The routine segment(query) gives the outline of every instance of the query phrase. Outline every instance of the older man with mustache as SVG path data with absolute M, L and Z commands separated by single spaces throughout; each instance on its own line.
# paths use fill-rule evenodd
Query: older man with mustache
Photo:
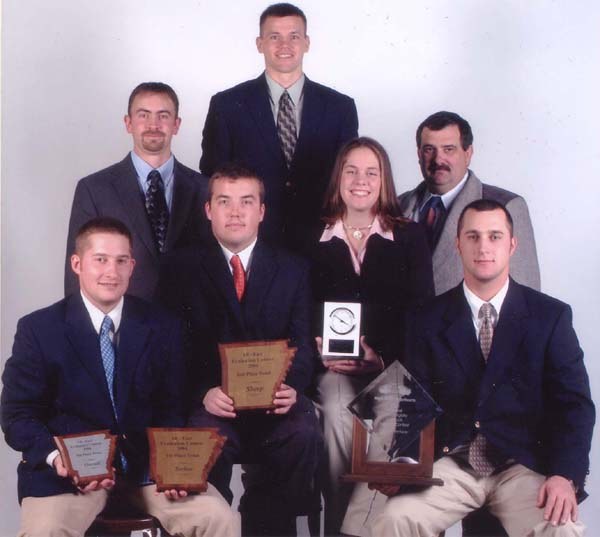
M 510 269 L 511 275 L 518 282 L 538 290 L 540 289 L 540 273 L 533 230 L 526 202 L 521 196 L 497 187 L 482 183 L 469 167 L 473 151 L 473 136 L 470 124 L 456 113 L 442 111 L 433 114 L 424 120 L 417 129 L 416 138 L 419 162 L 424 180 L 416 189 L 406 192 L 399 196 L 401 210 L 404 216 L 420 222 L 426 227 L 432 253 L 432 259 L 436 296 L 456 286 L 462 279 L 463 272 L 459 256 L 454 245 L 456 228 L 459 215 L 466 205 L 477 199 L 490 199 L 499 202 L 509 210 L 514 220 L 515 232 L 521 246 L 513 258 Z

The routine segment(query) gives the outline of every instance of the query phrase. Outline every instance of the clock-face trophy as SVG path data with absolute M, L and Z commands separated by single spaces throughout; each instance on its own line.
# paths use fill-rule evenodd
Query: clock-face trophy
M 323 354 L 328 357 L 343 359 L 352 358 L 359 358 L 360 350 L 360 331 L 361 303 L 324 302 L 324 309 L 323 336 Z

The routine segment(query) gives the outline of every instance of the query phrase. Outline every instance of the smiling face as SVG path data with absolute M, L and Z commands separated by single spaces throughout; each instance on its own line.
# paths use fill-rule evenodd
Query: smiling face
M 261 34 L 256 40 L 257 50 L 264 55 L 266 72 L 272 79 L 279 82 L 283 76 L 287 81 L 292 80 L 292 82 L 298 79 L 302 73 L 303 56 L 309 50 L 310 42 L 309 38 L 306 34 L 306 27 L 301 17 L 294 16 L 275 17 L 271 16 L 266 18 L 261 27 Z
M 126 236 L 116 233 L 99 232 L 91 234 L 82 242 L 78 252 L 71 256 L 71 268 L 78 275 L 81 290 L 88 300 L 106 314 L 115 307 L 126 292 L 135 263 L 131 255 L 131 246 L 129 240 Z
M 256 239 L 260 223 L 264 217 L 265 206 L 260 200 L 260 186 L 257 180 L 250 178 L 239 178 L 234 180 L 223 176 L 213 182 L 211 199 L 205 205 L 206 214 L 211 223 L 211 228 L 216 239 L 231 252 L 237 253 L 243 250 Z
M 422 130 L 420 145 L 418 149 L 418 156 L 422 174 L 430 191 L 435 194 L 442 195 L 454 188 L 463 178 L 470 163 L 473 150 L 472 144 L 465 151 L 461 144 L 460 130 L 457 125 L 450 125 L 440 130 L 432 130 L 426 127 Z
M 165 161 L 171 155 L 171 138 L 177 134 L 181 120 L 176 116 L 175 105 L 167 94 L 144 92 L 137 95 L 133 101 L 129 113 L 124 119 L 127 132 L 133 135 L 134 149 L 141 158 L 153 156 L 163 157 Z
M 376 215 L 382 184 L 380 164 L 376 154 L 370 149 L 366 147 L 357 147 L 348 153 L 341 170 L 340 195 L 346 207 L 346 211 L 350 225 L 353 214 L 358 212 L 363 213 L 367 212 Z
M 470 289 L 478 295 L 478 290 L 485 289 L 492 291 L 491 297 L 503 286 L 509 276 L 509 261 L 516 248 L 516 239 L 511 236 L 511 231 L 504 213 L 501 209 L 479 211 L 469 208 L 464 214 L 460 231 L 457 240 L 457 247 L 462 260 L 465 282 Z

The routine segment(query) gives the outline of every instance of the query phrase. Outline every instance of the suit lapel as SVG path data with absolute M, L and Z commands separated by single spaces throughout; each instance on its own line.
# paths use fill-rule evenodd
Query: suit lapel
M 247 110 L 254 120 L 262 137 L 264 138 L 266 145 L 272 153 L 283 161 L 284 157 L 280 144 L 270 102 L 270 97 L 266 80 L 264 73 L 255 80 L 252 90 L 246 94 Z
M 300 129 L 294 154 L 292 161 L 292 166 L 295 160 L 304 161 L 311 158 L 308 154 L 310 147 L 309 141 L 318 139 L 317 135 L 321 121 L 325 114 L 325 103 L 319 94 L 315 84 L 306 77 L 303 90 L 303 102 Z
M 492 344 L 480 390 L 480 401 L 484 401 L 491 394 L 494 387 L 500 383 L 513 362 L 517 361 L 520 356 L 518 350 L 527 331 L 527 319 L 530 315 L 520 286 L 511 279 L 507 294 L 503 303 L 493 337 Z
M 116 174 L 112 177 L 111 182 L 125 210 L 125 214 L 129 214 L 131 230 L 140 240 L 154 257 L 158 258 L 158 252 L 155 243 L 153 233 L 148 220 L 146 210 L 140 190 L 136 171 L 131 160 L 131 156 L 129 154 L 121 163 Z
M 192 205 L 194 197 L 194 192 L 187 174 L 179 162 L 176 159 L 174 165 L 173 192 L 173 196 L 167 232 L 167 250 L 171 250 L 176 243 L 181 233 L 186 221 Z M 200 218 L 201 214 L 196 216 Z
M 435 247 L 432 259 L 434 274 L 442 267 L 448 258 L 453 255 L 456 247 L 455 243 L 458 220 L 461 213 L 465 206 L 469 204 L 472 200 L 480 199 L 482 195 L 482 186 L 480 182 L 470 170 L 469 175 L 465 184 L 453 202 L 449 212 L 437 245 Z
M 243 301 L 244 318 L 247 324 L 259 318 L 259 313 L 264 302 L 267 292 L 278 269 L 274 252 L 267 246 L 258 240 L 252 254 L 249 278 L 248 278 L 245 297 Z
M 444 336 L 456 360 L 471 383 L 478 384 L 483 368 L 483 360 L 476 336 L 471 313 L 461 284 L 452 290 L 452 295 L 449 306 L 445 312 L 444 319 L 447 324 Z
M 399 200 L 401 215 L 412 220 L 419 203 L 423 196 L 425 189 L 425 184 L 426 183 L 422 182 L 412 191 L 400 196 L 400 200 Z
M 74 354 L 91 377 L 91 383 L 99 394 L 98 400 L 105 406 L 105 413 L 113 415 L 113 411 L 100 350 L 99 336 L 95 331 L 90 318 L 79 293 L 75 293 L 68 299 L 65 319 L 66 323 L 66 336 L 74 350 Z
M 213 244 L 201 251 L 199 258 L 201 263 L 204 267 L 208 278 L 213 282 L 217 291 L 223 298 L 228 310 L 230 311 L 240 330 L 244 330 L 245 324 L 241 305 L 237 297 L 233 281 L 233 277 L 221 248 L 216 239 Z
M 150 333 L 150 329 L 144 322 L 129 300 L 125 297 L 122 319 L 118 332 L 119 336 L 116 358 L 115 396 L 117 408 L 117 414 L 121 419 L 125 414 L 125 409 L 127 404 L 132 383 L 138 363 L 146 346 Z

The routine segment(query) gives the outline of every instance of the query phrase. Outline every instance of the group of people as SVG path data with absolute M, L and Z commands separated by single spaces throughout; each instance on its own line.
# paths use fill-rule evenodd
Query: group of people
M 296 535 L 296 516 L 317 510 L 323 492 L 325 535 L 434 536 L 484 505 L 510 535 L 583 535 L 583 525 L 577 520 L 577 502 L 583 499 L 595 413 L 583 360 L 568 306 L 539 292 L 540 277 L 533 231 L 525 201 L 518 195 L 481 182 L 470 169 L 474 138 L 468 122 L 453 112 L 436 112 L 417 128 L 416 142 L 423 183 L 397 197 L 389 154 L 376 140 L 358 136 L 358 114 L 352 99 L 306 78 L 301 64 L 310 44 L 304 12 L 290 4 L 272 4 L 261 14 L 256 44 L 266 63 L 262 76 L 212 96 L 204 129 L 199 174 L 174 159 L 170 145 L 181 124 L 177 94 L 166 83 L 144 82 L 132 91 L 124 123 L 134 148 L 122 161 L 80 180 L 75 190 L 67 240 L 64 300 L 20 319 L 12 353 L 4 368 L 0 418 L 8 445 L 24 454 L 18 469 L 22 536 L 81 536 L 115 494 L 157 518 L 168 534 L 189 536 Z M 445 485 L 423 488 L 341 483 L 340 477 L 350 469 L 352 416 L 346 405 L 395 359 L 402 362 L 444 410 L 436 425 L 434 477 L 443 479 Z M 173 489 L 159 494 L 149 478 L 146 427 L 184 427 L 215 427 L 228 439 L 209 476 L 208 492 L 198 494 Z M 298 351 L 273 400 L 274 410 L 238 411 L 221 386 L 220 343 L 284 339 Z M 116 477 L 83 485 L 70 478 L 52 437 L 105 429 L 117 435 Z M 337 359 L 322 352 L 323 302 L 361 303 L 361 359 Z M 249 463 L 239 518 L 230 508 L 232 465 Z

